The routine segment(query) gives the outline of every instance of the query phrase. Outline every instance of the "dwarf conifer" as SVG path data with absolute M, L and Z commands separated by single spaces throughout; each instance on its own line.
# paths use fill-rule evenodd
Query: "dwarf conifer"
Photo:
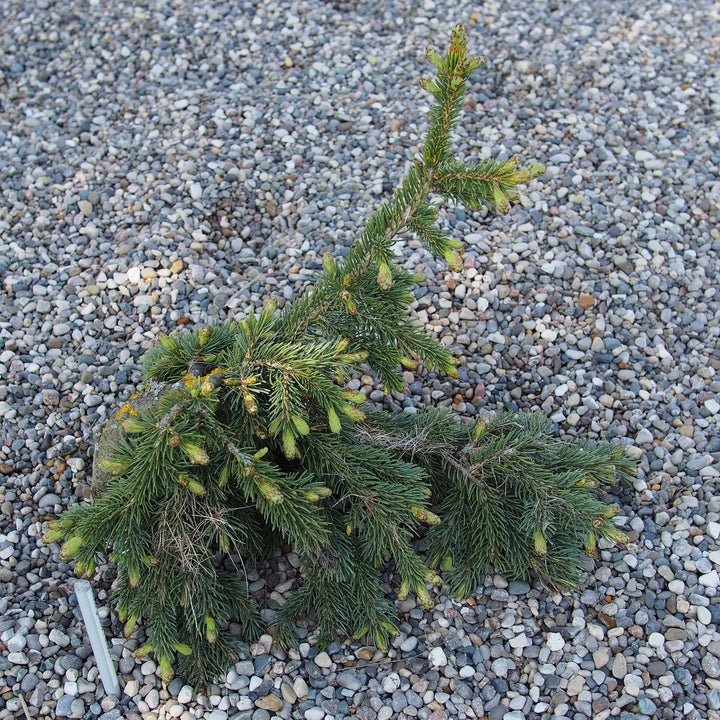
M 538 577 L 547 587 L 566 590 L 580 585 L 587 557 L 595 554 L 596 539 L 623 540 L 612 520 L 615 511 L 599 499 L 596 488 L 632 474 L 634 467 L 618 445 L 559 442 L 546 419 L 532 414 L 501 414 L 488 422 L 467 423 L 445 409 L 393 415 L 366 408 L 364 395 L 345 388 L 349 375 L 367 364 L 390 391 L 402 389 L 401 367 L 417 369 L 419 363 L 451 377 L 458 376 L 451 353 L 410 321 L 411 289 L 425 279 L 401 268 L 391 247 L 399 233 L 410 233 L 454 271 L 462 272 L 461 242 L 448 236 L 437 224 L 439 199 L 507 212 L 518 187 L 544 171 L 540 164 L 521 169 L 516 159 L 467 165 L 452 156 L 451 137 L 463 105 L 467 79 L 484 61 L 467 55 L 465 30 L 456 26 L 447 53 L 427 52 L 436 76 L 422 85 L 433 97 L 426 139 L 399 187 L 370 218 L 345 260 L 326 255 L 314 288 L 281 312 L 270 298 L 261 311 L 248 310 L 243 320 L 163 337 L 142 359 L 148 389 L 117 412 L 96 448 L 94 502 L 71 508 L 49 526 L 45 541 L 62 543 L 60 557 L 74 559 L 78 573 L 92 576 L 97 563 L 108 559 L 118 567 L 113 596 L 128 637 L 142 621 L 148 641 L 137 654 L 154 653 L 166 682 L 177 672 L 198 683 L 223 672 L 242 647 L 227 627 L 232 619 L 248 641 L 262 631 L 261 614 L 244 580 L 243 562 L 287 543 L 300 558 L 301 579 L 277 614 L 274 634 L 279 643 L 293 644 L 297 618 L 312 614 L 322 641 L 345 635 L 387 647 L 399 624 L 393 600 L 381 590 L 379 568 L 391 568 L 399 599 L 413 592 L 425 607 L 433 605 L 428 585 L 443 582 L 458 599 L 473 592 L 491 567 L 511 578 Z

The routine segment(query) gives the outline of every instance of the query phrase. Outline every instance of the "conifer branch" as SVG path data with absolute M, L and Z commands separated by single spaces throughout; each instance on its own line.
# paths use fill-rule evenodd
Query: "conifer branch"
M 462 262 L 458 253 L 463 243 L 445 236 L 434 224 L 437 219 L 437 209 L 426 201 L 431 191 L 438 191 L 449 199 L 462 201 L 475 208 L 481 199 L 492 198 L 492 205 L 503 212 L 507 211 L 509 201 L 517 196 L 515 186 L 542 173 L 542 166 L 536 165 L 525 171 L 517 171 L 517 162 L 513 161 L 483 169 L 497 171 L 489 179 L 469 177 L 459 174 L 463 166 L 449 157 L 452 133 L 459 120 L 469 75 L 484 63 L 484 59 L 467 57 L 467 38 L 464 28 L 458 24 L 452 31 L 450 46 L 444 57 L 431 48 L 427 51 L 428 59 L 436 68 L 435 80 L 423 82 L 422 86 L 433 95 L 434 101 L 429 114 L 429 127 L 419 157 L 415 159 L 405 178 L 393 195 L 369 218 L 365 230 L 351 248 L 346 260 L 341 263 L 330 261 L 312 289 L 283 316 L 282 333 L 291 342 L 311 331 L 326 335 L 333 330 L 343 336 L 361 339 L 353 320 L 358 312 L 356 297 L 367 297 L 367 287 L 360 293 L 358 285 L 369 274 L 374 274 L 381 291 L 389 291 L 397 280 L 398 273 L 390 247 L 395 237 L 405 229 L 414 232 L 433 255 L 443 257 L 453 271 L 462 271 Z M 377 328 L 387 327 L 387 334 L 394 333 L 397 326 L 407 322 L 408 303 L 384 303 L 374 314 L 365 313 L 365 320 Z M 454 364 L 448 351 L 437 343 L 434 351 L 428 351 L 428 344 L 412 349 L 428 366 L 454 376 Z M 389 388 L 396 389 L 399 382 L 397 373 L 393 373 L 383 359 L 371 354 L 369 361 Z M 342 313 L 329 328 L 327 319 L 338 308 Z M 474 169 L 462 170 L 471 176 Z

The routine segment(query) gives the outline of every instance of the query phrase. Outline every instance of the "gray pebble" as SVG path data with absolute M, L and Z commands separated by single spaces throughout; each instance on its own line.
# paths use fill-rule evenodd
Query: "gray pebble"
M 365 674 L 361 671 L 346 670 L 339 673 L 338 674 L 336 679 L 339 686 L 349 690 L 358 691 L 365 685 Z

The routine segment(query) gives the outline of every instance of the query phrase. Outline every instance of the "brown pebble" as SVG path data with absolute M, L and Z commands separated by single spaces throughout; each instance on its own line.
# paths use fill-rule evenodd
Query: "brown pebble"
M 283 706 L 283 700 L 275 694 L 271 694 L 261 698 L 258 698 L 255 702 L 256 707 L 274 712 L 281 710 Z
M 612 629 L 616 627 L 616 621 L 610 616 L 604 613 L 600 613 L 599 616 L 600 618 L 607 627 Z

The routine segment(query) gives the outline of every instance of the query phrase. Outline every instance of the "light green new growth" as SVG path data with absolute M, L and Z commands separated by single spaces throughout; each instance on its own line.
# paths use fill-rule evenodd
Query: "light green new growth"
M 412 592 L 426 608 L 434 604 L 427 585 L 441 582 L 434 568 L 441 567 L 449 590 L 460 599 L 473 592 L 491 567 L 512 578 L 539 577 L 546 586 L 563 590 L 579 586 L 587 556 L 594 556 L 596 539 L 622 540 L 611 519 L 615 511 L 599 500 L 594 488 L 634 472 L 620 447 L 608 444 L 566 444 L 553 438 L 548 421 L 537 416 L 502 414 L 489 423 L 467 423 L 446 411 L 432 409 L 413 415 L 391 415 L 364 408 L 365 395 L 345 389 L 346 378 L 366 363 L 390 389 L 402 389 L 401 367 L 416 368 L 419 362 L 455 377 L 455 365 L 448 351 L 409 322 L 410 289 L 424 278 L 398 268 L 391 247 L 398 233 L 410 232 L 454 270 L 462 271 L 461 243 L 441 232 L 434 196 L 506 212 L 520 185 L 542 172 L 542 165 L 519 171 L 517 160 L 466 166 L 450 156 L 450 139 L 462 106 L 468 75 L 483 62 L 466 56 L 466 32 L 457 25 L 447 53 L 427 52 L 437 74 L 423 85 L 434 97 L 426 141 L 401 185 L 371 218 L 344 261 L 325 256 L 324 269 L 312 290 L 280 314 L 272 301 L 239 322 L 163 337 L 143 358 L 148 391 L 119 411 L 97 445 L 94 484 L 99 493 L 91 505 L 75 506 L 48 527 L 45 542 L 62 542 L 60 558 L 75 560 L 77 573 L 93 576 L 97 562 L 107 557 L 118 566 L 113 595 L 128 638 L 142 621 L 147 641 L 135 655 L 154 653 L 166 683 L 178 672 L 193 682 L 204 682 L 224 671 L 244 647 L 228 630 L 231 619 L 247 641 L 261 632 L 260 608 L 244 582 L 243 564 L 287 542 L 300 559 L 301 577 L 275 618 L 275 639 L 285 645 L 295 643 L 297 618 L 312 614 L 323 642 L 343 634 L 386 649 L 399 624 L 394 605 L 380 587 L 379 568 L 392 573 L 400 600 Z

